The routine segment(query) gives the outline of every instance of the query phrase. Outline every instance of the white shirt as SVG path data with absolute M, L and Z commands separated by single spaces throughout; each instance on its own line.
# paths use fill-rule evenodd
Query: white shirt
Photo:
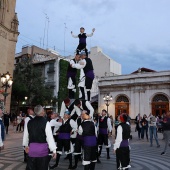
M 63 123 L 55 121 L 58 119 L 52 119 L 50 122 L 51 127 L 54 127 L 53 134 L 54 135 L 56 135 L 56 131 L 58 131 L 58 130 L 62 124 Z
M 113 149 L 115 150 L 119 148 L 122 141 L 122 134 L 123 130 L 121 125 L 119 125 L 117 129 L 117 137 L 116 135 L 115 143 Z
M 85 33 L 87 37 L 92 37 L 93 35 L 93 31 L 91 34 L 87 34 Z M 72 37 L 75 38 L 79 38 L 78 35 L 73 35 L 75 34 L 71 33 Z M 82 33 L 81 33 L 79 34 L 84 34 Z
M 0 147 L 4 146 L 3 145 L 3 143 L 1 135 L 1 124 L 0 127 Z M 1 118 L 0 118 L 1 121 L 3 119 Z
M 70 64 L 72 68 L 81 69 L 85 67 L 86 62 L 83 58 L 83 60 L 81 60 L 79 62 L 78 62 L 78 61 L 74 62 L 74 60 L 70 60 Z M 81 62 L 83 62 L 84 65 L 80 65 L 80 63 L 78 63 Z
M 53 138 L 51 127 L 49 122 L 47 122 L 45 130 L 46 138 L 46 140 L 48 144 L 48 146 L 51 152 L 56 153 L 56 145 Z M 23 142 L 23 146 L 26 146 L 27 147 L 29 143 L 29 137 L 28 130 L 27 127 L 24 131 Z
M 81 69 L 83 69 L 86 65 L 86 60 L 84 59 L 82 59 L 77 63 L 72 64 L 72 68 Z M 82 63 L 83 63 L 83 65 L 79 64 Z

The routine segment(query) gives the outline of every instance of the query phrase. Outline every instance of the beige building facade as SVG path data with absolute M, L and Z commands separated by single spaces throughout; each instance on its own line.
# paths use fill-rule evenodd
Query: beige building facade
M 17 38 L 19 34 L 18 29 L 19 22 L 18 21 L 17 15 L 15 12 L 16 0 L 0 0 L 0 62 L 0 73 L 1 75 L 7 72 L 8 71 L 11 75 L 12 77 L 13 73 L 14 65 L 15 53 Z M 10 112 L 10 101 L 11 95 L 10 96 L 11 91 L 11 88 L 7 90 L 9 94 L 6 101 L 6 111 Z M 3 95 L 1 93 L 0 97 L 1 101 L 3 99 Z
M 149 115 L 151 113 L 154 115 L 162 114 L 170 110 L 170 71 L 163 71 L 157 72 L 155 71 L 151 72 L 147 72 L 144 68 L 144 72 L 140 70 L 132 74 L 116 76 L 102 77 L 99 81 L 99 111 L 105 108 L 106 110 L 106 105 L 103 100 L 103 96 L 107 94 L 112 95 L 113 99 L 110 103 L 108 110 L 109 114 L 113 115 L 114 118 L 121 113 L 128 113 L 133 120 L 139 112 L 141 115 L 145 114 Z

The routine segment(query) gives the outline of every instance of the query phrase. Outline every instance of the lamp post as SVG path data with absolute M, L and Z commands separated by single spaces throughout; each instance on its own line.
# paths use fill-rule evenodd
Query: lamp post
M 11 78 L 9 72 L 6 73 L 1 76 L 1 80 L 2 86 L 4 89 L 5 90 L 3 94 L 4 98 L 4 107 L 6 104 L 6 97 L 7 97 L 9 93 L 7 93 L 7 89 L 11 87 L 13 82 L 12 77 Z
M 108 106 L 110 105 L 110 101 L 113 99 L 112 96 L 111 96 L 108 94 L 104 96 L 103 99 L 107 107 L 107 115 L 108 113 Z

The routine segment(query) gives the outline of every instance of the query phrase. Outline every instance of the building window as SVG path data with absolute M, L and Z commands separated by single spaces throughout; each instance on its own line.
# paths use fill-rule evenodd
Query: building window
M 118 102 L 122 102 L 129 103 L 129 101 L 127 97 L 125 96 L 119 96 L 116 100 L 117 104 Z
M 169 102 L 167 97 L 165 95 L 159 94 L 157 95 L 155 95 L 152 101 L 153 102 Z

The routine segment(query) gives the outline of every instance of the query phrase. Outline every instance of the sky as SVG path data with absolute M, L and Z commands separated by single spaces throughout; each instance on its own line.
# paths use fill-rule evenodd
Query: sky
M 20 33 L 17 44 L 16 52 L 20 52 L 23 45 L 35 45 L 44 48 L 49 48 L 54 49 L 64 56 L 73 55 L 78 44 L 78 39 L 73 38 L 70 33 L 72 30 L 75 35 L 79 35 L 79 28 L 84 27 L 86 33 L 91 33 L 93 27 L 97 30 L 94 33 L 93 37 L 87 38 L 87 48 L 89 49 L 92 47 L 97 46 L 101 47 L 103 52 L 122 65 L 122 74 L 129 74 L 141 67 L 152 69 L 158 71 L 170 70 L 170 9 L 169 11 L 170 4 L 170 0 L 28 0 L 17 0 L 16 11 L 18 13 L 19 25 L 19 31 Z

